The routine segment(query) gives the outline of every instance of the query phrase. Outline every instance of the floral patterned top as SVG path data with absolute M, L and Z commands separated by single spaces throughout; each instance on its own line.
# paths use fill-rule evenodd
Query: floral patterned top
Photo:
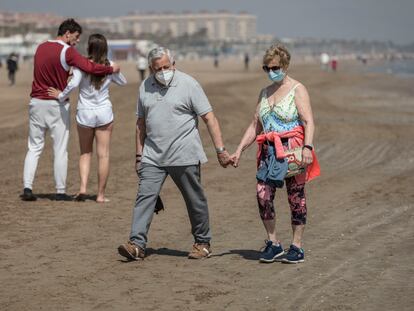
M 295 102 L 295 90 L 298 85 L 297 83 L 286 95 L 286 96 L 272 106 L 269 105 L 267 93 L 266 89 L 263 90 L 261 94 L 261 99 L 259 109 L 259 117 L 262 124 L 263 128 L 266 133 L 274 131 L 279 133 L 291 130 L 296 127 L 302 125 L 297 109 Z

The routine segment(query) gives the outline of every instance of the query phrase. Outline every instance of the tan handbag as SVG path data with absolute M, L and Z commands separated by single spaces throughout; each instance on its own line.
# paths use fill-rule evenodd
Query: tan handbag
M 302 156 L 302 152 L 303 148 L 301 147 L 295 147 L 297 148 L 290 149 L 285 151 L 286 159 L 287 157 L 288 167 L 287 173 L 285 177 L 286 178 L 288 178 L 304 173 L 306 169 L 305 167 L 301 166 Z

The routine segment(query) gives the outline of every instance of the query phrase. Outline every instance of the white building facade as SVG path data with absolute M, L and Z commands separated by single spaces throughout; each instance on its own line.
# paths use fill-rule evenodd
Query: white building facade
M 248 41 L 256 36 L 256 16 L 245 13 L 230 13 L 225 11 L 214 13 L 207 12 L 193 13 L 160 13 L 132 14 L 116 18 L 90 18 L 82 20 L 83 25 L 93 28 L 112 32 L 127 33 L 136 36 L 146 33 L 167 33 L 174 37 L 186 35 L 193 35 L 205 28 L 207 35 L 210 40 L 228 41 Z

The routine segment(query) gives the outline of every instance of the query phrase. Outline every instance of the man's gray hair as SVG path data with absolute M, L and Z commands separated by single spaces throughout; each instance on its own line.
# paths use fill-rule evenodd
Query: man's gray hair
M 165 55 L 167 55 L 172 65 L 174 62 L 174 58 L 170 50 L 164 47 L 158 47 L 153 49 L 148 53 L 148 63 L 151 65 L 153 61 L 153 60 L 158 59 L 164 56 Z

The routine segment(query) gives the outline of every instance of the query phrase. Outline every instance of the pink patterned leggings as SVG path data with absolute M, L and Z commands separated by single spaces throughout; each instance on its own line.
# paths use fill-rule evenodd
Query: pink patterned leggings
M 297 184 L 295 177 L 285 179 L 289 205 L 290 205 L 291 215 L 291 221 L 292 225 L 302 225 L 306 224 L 307 211 L 305 194 L 304 189 L 305 184 Z M 271 220 L 275 218 L 274 200 L 276 188 L 268 185 L 262 182 L 257 182 L 257 198 L 260 216 L 262 220 Z

